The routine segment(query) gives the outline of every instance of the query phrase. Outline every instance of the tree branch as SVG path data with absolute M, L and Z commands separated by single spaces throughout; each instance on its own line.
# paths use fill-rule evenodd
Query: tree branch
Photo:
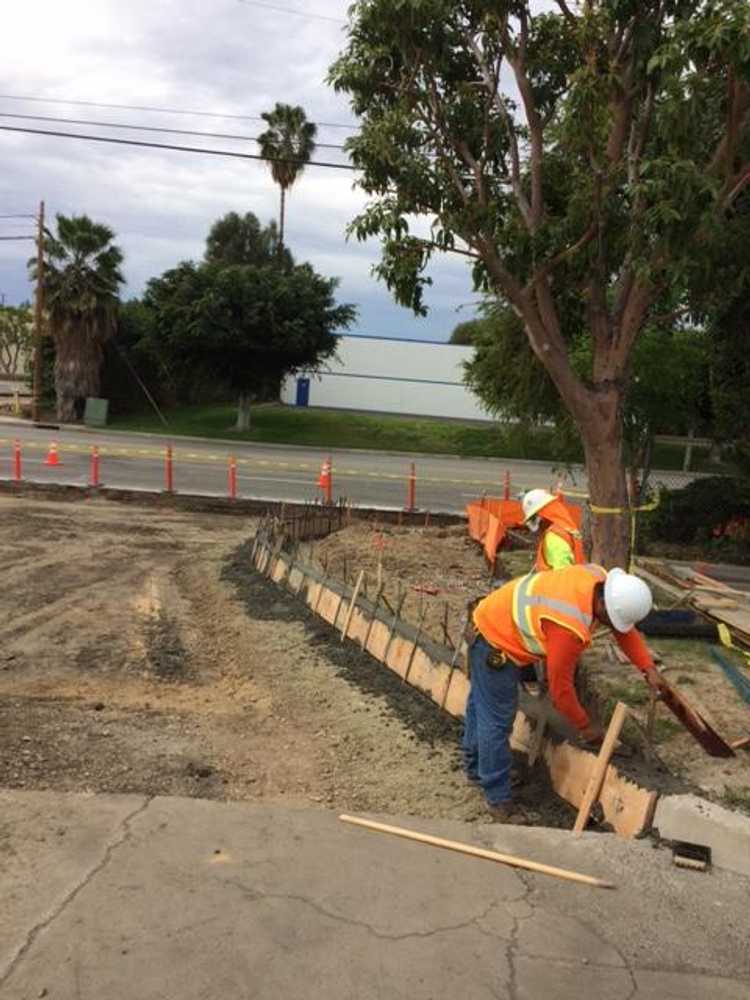
M 532 210 L 522 186 L 518 139 L 512 119 L 499 91 L 499 82 L 500 62 L 498 63 L 496 75 L 492 75 L 482 52 L 475 39 L 470 32 L 466 32 L 464 36 L 473 53 L 478 65 L 491 101 L 497 109 L 504 123 L 508 137 L 511 161 L 510 182 L 518 208 L 528 228 L 532 226 Z
M 528 19 L 524 9 L 519 12 L 520 26 L 520 41 L 518 46 L 514 48 L 506 27 L 504 34 L 507 49 L 514 54 L 508 57 L 521 96 L 529 132 L 530 144 L 531 209 L 529 224 L 532 232 L 537 230 L 543 218 L 543 168 L 544 154 L 542 125 L 528 75 L 526 71 L 525 55 L 528 38 Z
M 565 0 L 554 0 L 562 14 L 568 22 L 570 24 L 575 26 L 578 22 L 577 18 L 570 8 Z
M 734 176 L 729 183 L 731 185 L 727 193 L 722 195 L 720 203 L 723 211 L 730 207 L 732 203 L 750 183 L 750 164 L 744 164 L 739 173 Z

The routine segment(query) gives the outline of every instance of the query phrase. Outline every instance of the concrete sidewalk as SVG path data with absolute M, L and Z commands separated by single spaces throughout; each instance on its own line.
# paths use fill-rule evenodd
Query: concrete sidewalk
M 233 1000 L 237 998 L 328 1000 L 414 1000 L 579 998 L 678 1000 L 747 1000 L 750 957 L 747 948 L 748 880 L 719 871 L 704 874 L 674 869 L 667 851 L 594 833 L 575 840 L 568 832 L 395 819 L 403 825 L 489 846 L 613 880 L 617 890 L 593 889 L 349 827 L 325 811 L 200 800 L 6 791 L 0 793 L 0 992 L 3 1000 L 41 997 L 89 1000 Z

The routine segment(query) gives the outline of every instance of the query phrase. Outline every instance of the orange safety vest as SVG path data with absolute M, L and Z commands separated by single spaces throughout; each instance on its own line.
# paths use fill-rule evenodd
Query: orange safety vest
M 544 554 L 544 542 L 547 534 L 552 533 L 561 538 L 572 549 L 575 564 L 585 564 L 585 556 L 581 534 L 575 529 L 569 529 L 557 524 L 553 524 L 542 534 L 537 548 L 535 566 L 537 572 L 547 571 L 552 568 L 548 563 Z
M 513 580 L 491 593 L 478 604 L 473 615 L 474 625 L 490 645 L 503 651 L 519 665 L 529 664 L 546 656 L 546 638 L 543 631 L 544 621 L 552 621 L 574 633 L 586 647 L 590 644 L 594 627 L 593 597 L 596 584 L 605 582 L 607 571 L 596 564 L 583 564 L 562 569 L 531 573 Z

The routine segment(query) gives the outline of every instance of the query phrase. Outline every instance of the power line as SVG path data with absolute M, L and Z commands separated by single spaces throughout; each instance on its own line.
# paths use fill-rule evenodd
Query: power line
M 268 3 L 263 0 L 238 0 L 238 2 L 267 9 L 273 11 L 314 19 L 341 24 L 348 23 L 345 19 L 309 12 L 287 8 Z
M 75 125 L 82 125 L 136 131 L 234 140 L 260 142 L 259 137 L 228 133 L 209 132 L 110 122 L 64 118 L 50 116 L 0 112 L 0 118 L 5 118 Z M 344 146 L 339 144 L 316 143 L 316 148 L 344 150 Z
M 15 236 L 0 236 L 0 241 L 7 241 L 30 240 L 34 240 L 36 236 L 32 235 L 19 235 Z
M 229 120 L 258 121 L 264 121 L 261 115 L 245 115 L 225 113 L 219 113 L 182 109 L 167 108 L 116 103 L 105 103 L 86 100 L 59 99 L 5 94 L 0 94 L 0 99 L 7 100 L 89 107 L 147 112 L 213 118 L 221 118 Z M 356 131 L 358 126 L 348 124 L 317 121 L 315 124 L 321 127 L 335 128 Z
M 36 219 L 36 216 L 32 214 L 21 214 L 17 213 L 15 214 L 0 214 L 0 219 L 6 220 L 15 219 Z
M 280 157 L 265 157 L 261 155 L 227 150 L 220 150 L 203 147 L 194 147 L 117 138 L 108 136 L 99 136 L 48 130 L 35 129 L 17 126 L 0 125 L 0 131 L 68 138 L 121 145 L 186 152 L 268 162 L 297 163 L 303 166 L 318 166 L 343 170 L 355 170 L 354 165 L 311 160 L 307 161 Z

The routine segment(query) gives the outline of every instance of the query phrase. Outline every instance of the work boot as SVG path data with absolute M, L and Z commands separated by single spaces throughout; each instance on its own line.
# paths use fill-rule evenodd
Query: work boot
M 510 802 L 493 805 L 488 803 L 488 810 L 493 822 L 511 825 L 528 825 L 530 821 L 526 812 L 520 807 Z

